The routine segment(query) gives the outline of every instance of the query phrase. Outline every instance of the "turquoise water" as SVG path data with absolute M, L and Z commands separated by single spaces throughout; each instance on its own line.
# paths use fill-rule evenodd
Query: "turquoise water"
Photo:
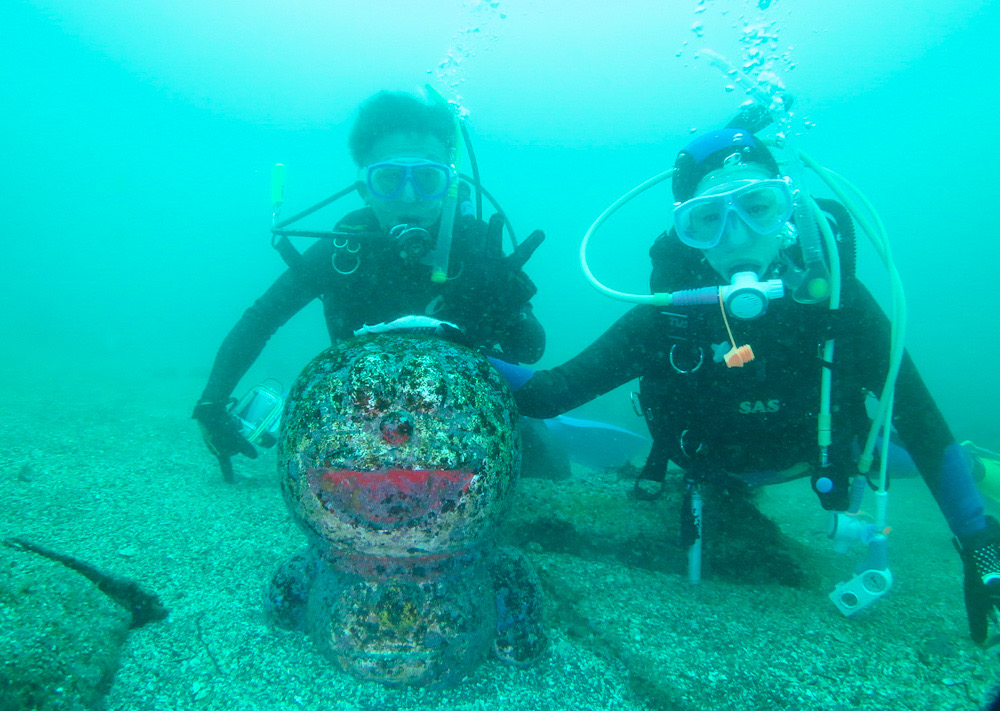
M 743 28 L 761 27 L 777 38 L 767 52 L 802 115 L 816 125 L 799 138 L 801 148 L 857 184 L 877 206 L 889 233 L 911 308 L 907 345 L 958 437 L 1000 450 L 1000 381 L 993 372 L 1000 341 L 994 309 L 998 260 L 996 66 L 989 57 L 1000 28 L 1000 4 L 985 1 L 848 3 L 745 2 L 717 0 L 602 4 L 537 1 L 402 3 L 255 2 L 10 0 L 0 8 L 0 71 L 3 81 L 0 205 L 3 215 L 0 341 L 7 380 L 66 379 L 62 397 L 83 399 L 92 382 L 134 397 L 129 413 L 176 382 L 178 418 L 186 418 L 223 335 L 284 267 L 269 245 L 271 165 L 287 165 L 286 216 L 326 196 L 354 179 L 345 144 L 352 113 L 359 102 L 379 89 L 416 90 L 429 80 L 465 106 L 485 182 L 498 197 L 522 237 L 540 227 L 548 238 L 526 268 L 539 286 L 535 311 L 548 330 L 550 347 L 540 366 L 555 366 L 586 345 L 628 307 L 604 299 L 586 284 L 575 261 L 580 239 L 592 220 L 622 192 L 668 166 L 692 132 L 722 125 L 745 97 L 696 52 L 709 47 L 740 63 L 748 54 Z M 647 245 L 667 223 L 666 191 L 643 199 L 601 233 L 592 251 L 593 268 L 606 282 L 624 290 L 643 291 L 648 273 Z M 289 383 L 307 359 L 328 343 L 315 303 L 277 334 L 240 389 L 272 376 Z M 627 387 L 583 408 L 583 413 L 642 431 L 628 404 Z M 871 252 L 863 253 L 862 276 L 881 295 L 886 284 Z M 193 426 L 191 456 L 201 456 Z M 81 457 L 97 456 L 86 442 Z
M 536 309 L 553 337 L 544 364 L 554 365 L 575 352 L 625 308 L 593 293 L 574 265 L 580 236 L 595 216 L 624 190 L 667 166 L 692 129 L 723 124 L 744 96 L 695 53 L 704 46 L 741 60 L 741 20 L 776 22 L 777 57 L 788 52 L 796 67 L 776 66 L 803 114 L 817 125 L 799 143 L 817 159 L 855 181 L 874 201 L 886 222 L 911 304 L 909 346 L 959 435 L 1000 446 L 1000 432 L 989 414 L 1000 393 L 989 367 L 1000 342 L 990 314 L 996 233 L 992 194 L 999 147 L 993 135 L 993 68 L 982 59 L 1000 25 L 997 5 L 986 2 L 840 4 L 806 7 L 781 0 L 761 12 L 753 2 L 628 3 L 611 11 L 580 3 L 435 3 L 435 8 L 401 10 L 391 1 L 350 8 L 319 3 L 145 3 L 123 8 L 118 2 L 16 1 L 3 5 L 4 167 L 0 180 L 8 272 L 0 287 L 16 308 L 4 310 L 0 325 L 27 354 L 69 340 L 78 345 L 73 358 L 128 354 L 127 362 L 206 366 L 223 334 L 284 265 L 268 247 L 270 165 L 288 165 L 287 215 L 348 184 L 354 175 L 344 146 L 351 113 L 361 100 L 380 88 L 414 90 L 430 79 L 467 106 L 484 177 L 521 232 L 544 228 L 549 238 L 528 267 L 540 288 Z M 631 210 L 594 248 L 600 275 L 616 286 L 640 288 L 645 284 L 648 242 L 665 224 L 665 193 Z M 280 334 L 264 356 L 261 370 L 291 372 L 324 342 L 314 314 L 306 313 Z M 871 258 L 864 272 L 875 289 L 883 282 Z M 450 53 L 463 62 L 441 68 Z

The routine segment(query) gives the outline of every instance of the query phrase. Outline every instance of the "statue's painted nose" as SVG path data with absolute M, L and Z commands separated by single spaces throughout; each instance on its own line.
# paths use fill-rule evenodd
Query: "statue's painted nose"
M 401 445 L 408 441 L 413 432 L 413 421 L 410 415 L 404 412 L 397 411 L 388 414 L 384 417 L 380 425 L 381 438 L 388 444 L 393 445 Z

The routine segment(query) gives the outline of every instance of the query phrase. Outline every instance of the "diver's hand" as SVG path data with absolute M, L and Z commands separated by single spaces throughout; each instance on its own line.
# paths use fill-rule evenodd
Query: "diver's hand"
M 257 458 L 257 452 L 253 445 L 241 434 L 237 420 L 227 411 L 224 403 L 208 402 L 198 402 L 191 417 L 197 420 L 205 443 L 218 460 L 225 480 L 230 483 L 235 479 L 230 458 L 240 453 L 251 458 Z
M 982 644 L 986 641 L 990 619 L 996 620 L 995 608 L 1000 608 L 1000 525 L 994 517 L 987 517 L 987 528 L 961 539 L 955 539 L 955 545 L 959 552 L 963 562 L 964 572 L 964 596 L 971 637 L 977 644 Z
M 485 301 L 497 311 L 512 314 L 518 314 L 523 306 L 528 303 L 537 291 L 537 287 L 521 269 L 544 239 L 544 233 L 540 230 L 533 231 L 529 237 L 517 246 L 512 254 L 504 256 L 502 243 L 505 220 L 502 214 L 498 213 L 491 216 L 487 227 L 483 246 L 484 252 L 480 261 L 479 273 L 475 275 L 477 281 L 476 290 L 481 292 Z
M 502 238 L 505 221 L 503 214 L 497 213 L 492 215 L 488 224 L 485 241 L 486 257 L 494 259 L 499 259 L 505 262 L 505 266 L 513 270 L 520 270 L 545 238 L 544 232 L 540 230 L 535 230 L 522 242 L 517 246 L 511 255 L 503 257 Z

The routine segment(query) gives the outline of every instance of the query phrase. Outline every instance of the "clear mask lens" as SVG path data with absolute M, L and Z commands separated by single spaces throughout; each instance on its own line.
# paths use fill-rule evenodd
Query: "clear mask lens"
M 791 190 L 785 181 L 775 179 L 756 182 L 724 193 L 699 197 L 685 202 L 674 209 L 674 225 L 681 242 L 696 249 L 708 249 L 719 245 L 729 214 L 734 213 L 752 230 L 760 234 L 768 234 L 775 231 L 790 218 L 793 206 Z
M 367 172 L 367 184 L 372 194 L 381 199 L 391 200 L 399 196 L 408 181 L 411 184 L 417 196 L 425 200 L 433 200 L 443 197 L 447 192 L 452 182 L 452 172 L 449 166 L 439 163 L 428 161 L 409 163 L 387 161 L 369 166 Z

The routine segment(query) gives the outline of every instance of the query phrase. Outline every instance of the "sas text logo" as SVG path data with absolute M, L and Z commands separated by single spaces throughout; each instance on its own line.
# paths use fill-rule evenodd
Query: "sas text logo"
M 781 405 L 779 399 L 771 399 L 766 401 L 756 400 L 758 401 L 745 401 L 740 403 L 737 410 L 742 414 L 758 414 L 779 412 Z

